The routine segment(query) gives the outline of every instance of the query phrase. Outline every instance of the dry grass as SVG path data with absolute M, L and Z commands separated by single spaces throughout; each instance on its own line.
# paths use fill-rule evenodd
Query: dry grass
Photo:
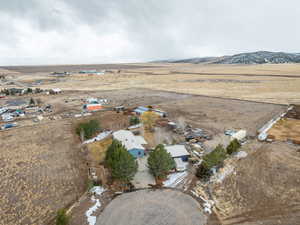
M 84 190 L 85 186 L 86 169 L 79 150 L 71 134 L 71 126 L 67 122 L 57 121 L 32 127 L 17 128 L 9 131 L 0 132 L 0 144 L 1 148 L 0 155 L 0 180 L 1 178 L 0 191 L 1 195 L 0 202 L 0 225 L 33 224 L 47 224 L 54 216 L 56 211 L 60 208 L 65 207 L 78 198 Z
M 101 141 L 91 143 L 87 145 L 88 153 L 88 158 L 92 161 L 89 161 L 95 165 L 98 165 L 104 161 L 106 154 L 106 152 L 108 147 L 112 142 L 112 138 L 107 138 Z
M 272 127 L 268 133 L 270 135 L 276 138 L 274 139 L 280 141 L 294 140 L 300 143 L 300 120 L 293 119 L 289 119 L 285 118 L 286 119 L 282 119 Z
M 276 103 L 300 103 L 300 77 L 299 79 L 300 64 L 266 65 L 204 65 L 182 64 L 158 64 L 159 67 L 146 68 L 126 69 L 122 70 L 121 73 L 108 73 L 103 76 L 76 75 L 66 78 L 62 78 L 58 83 L 45 83 L 40 86 L 43 88 L 48 88 L 59 87 L 65 90 L 81 90 L 85 91 L 100 90 L 118 90 L 126 88 L 147 88 L 157 90 L 165 90 L 183 93 L 225 97 Z M 33 75 L 19 75 L 18 80 L 50 79 L 48 74 L 35 74 Z

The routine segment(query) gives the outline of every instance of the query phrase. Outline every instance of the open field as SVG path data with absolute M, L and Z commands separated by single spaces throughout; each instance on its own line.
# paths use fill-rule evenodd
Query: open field
M 86 188 L 86 182 L 87 170 L 84 162 L 76 143 L 72 137 L 71 126 L 69 122 L 56 121 L 50 123 L 21 128 L 14 129 L 0 133 L 0 144 L 1 148 L 0 155 L 0 177 L 1 181 L 0 186 L 0 191 L 1 195 L 0 202 L 0 225 L 6 225 L 47 224 L 52 220 L 57 210 L 70 204 L 78 198 Z
M 233 173 L 225 178 L 224 182 L 214 185 L 212 192 L 222 219 L 222 224 L 227 225 L 239 224 L 240 225 L 254 225 L 258 224 L 269 225 L 277 225 L 298 224 L 300 220 L 300 195 L 299 188 L 300 182 L 299 178 L 300 166 L 300 154 L 294 146 L 284 143 L 277 142 L 270 144 L 263 144 L 254 142 L 242 147 L 250 154 L 245 158 L 229 163 L 235 168 Z
M 200 64 L 196 65 L 192 64 L 134 64 L 131 68 L 113 65 L 103 66 L 111 71 L 101 76 L 78 75 L 56 78 L 44 72 L 31 74 L 24 74 L 28 70 L 17 68 L 10 68 L 12 72 L 18 71 L 18 75 L 12 75 L 15 80 L 33 85 L 34 80 L 40 80 L 39 87 L 46 88 L 60 87 L 64 90 L 80 90 L 84 91 L 101 90 L 118 90 L 126 88 L 144 88 L 156 90 L 170 91 L 183 93 L 232 98 L 258 101 L 289 104 L 290 103 L 300 103 L 300 94 L 299 90 L 300 84 L 300 64 L 266 65 L 206 65 Z M 77 71 L 78 67 L 84 69 L 84 66 L 77 66 L 75 70 L 67 66 L 61 66 L 57 68 L 64 71 Z M 98 69 L 97 65 L 90 67 Z M 120 74 L 116 68 L 121 68 Z M 50 67 L 53 71 L 55 67 Z M 51 82 L 46 80 L 52 80 Z

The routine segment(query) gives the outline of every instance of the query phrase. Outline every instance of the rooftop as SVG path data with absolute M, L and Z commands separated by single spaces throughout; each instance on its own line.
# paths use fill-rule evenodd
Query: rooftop
M 142 136 L 136 136 L 130 131 L 124 130 L 120 130 L 113 133 L 113 138 L 120 141 L 125 147 L 128 150 L 136 148 L 137 149 L 143 149 L 145 148 L 141 145 L 148 144 Z
M 173 145 L 169 146 L 166 146 L 165 149 L 166 149 L 168 153 L 170 153 L 173 158 L 176 157 L 178 157 L 190 155 L 186 149 L 184 145 Z

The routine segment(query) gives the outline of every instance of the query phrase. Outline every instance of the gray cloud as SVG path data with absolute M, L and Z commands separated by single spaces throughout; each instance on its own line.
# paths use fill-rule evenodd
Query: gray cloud
M 221 0 L 190 0 L 186 1 L 176 0 L 112 0 L 108 1 L 100 0 L 91 0 L 87 1 L 77 0 L 9 0 L 0 0 L 0 27 L 1 31 L 0 44 L 0 50 L 3 54 L 0 58 L 0 64 L 20 64 L 27 63 L 34 64 L 57 63 L 94 63 L 132 61 L 141 61 L 168 58 L 179 58 L 231 54 L 246 51 L 265 50 L 299 52 L 300 31 L 296 28 L 300 17 L 300 2 L 296 0 L 277 1 L 269 0 L 252 0 L 247 1 L 233 0 L 229 1 Z

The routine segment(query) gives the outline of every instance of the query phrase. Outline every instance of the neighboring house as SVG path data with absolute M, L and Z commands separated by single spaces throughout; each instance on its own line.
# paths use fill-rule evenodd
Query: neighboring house
M 175 158 L 179 158 L 183 161 L 188 161 L 188 159 L 190 155 L 190 154 L 186 149 L 184 145 L 173 145 L 169 146 L 166 146 L 165 148 L 170 155 L 175 159 Z
M 125 130 L 120 130 L 113 133 L 113 138 L 121 142 L 123 146 L 127 149 L 130 154 L 136 158 L 139 158 L 144 156 L 145 154 L 145 149 L 143 145 L 146 145 L 147 143 L 143 137 L 141 136 L 135 136 L 131 131 Z

